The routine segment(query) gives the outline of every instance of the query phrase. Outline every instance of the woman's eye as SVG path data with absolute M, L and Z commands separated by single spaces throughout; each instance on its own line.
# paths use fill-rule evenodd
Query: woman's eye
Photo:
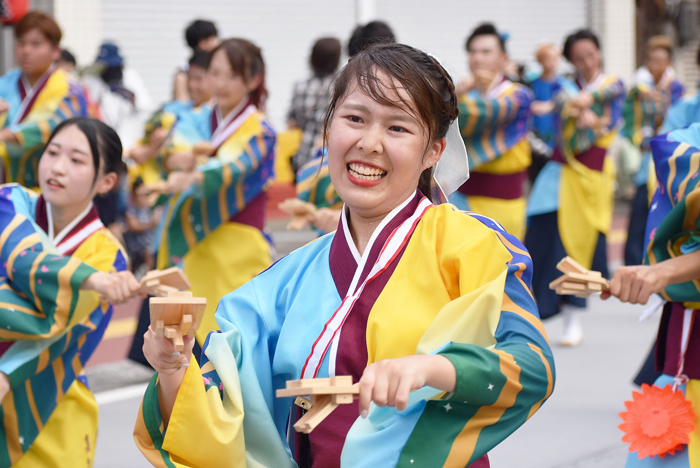
M 74 158 L 72 158 L 72 162 L 75 164 L 81 164 L 81 165 L 85 163 L 80 159 Z
M 352 115 L 345 117 L 350 121 L 356 123 L 361 123 L 362 121 L 362 119 L 358 116 Z
M 398 132 L 408 132 L 404 127 L 396 126 L 391 126 L 390 129 L 391 131 Z

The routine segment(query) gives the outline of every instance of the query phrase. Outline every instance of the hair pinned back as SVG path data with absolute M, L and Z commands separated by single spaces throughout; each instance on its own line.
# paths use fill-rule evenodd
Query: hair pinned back
M 458 116 L 458 102 L 453 81 L 446 71 L 437 60 L 424 52 L 404 44 L 379 44 L 370 47 L 355 55 L 340 72 L 335 82 L 333 94 L 324 122 L 324 146 L 327 146 L 328 133 L 335 110 L 347 95 L 356 87 L 381 104 L 399 107 L 414 116 L 425 125 L 428 144 L 445 137 L 451 124 Z M 432 169 L 426 169 L 421 176 L 419 188 L 426 196 L 430 196 L 430 185 L 432 178 Z
M 244 81 L 247 83 L 257 76 L 261 76 L 261 81 L 259 86 L 249 94 L 250 99 L 253 104 L 257 106 L 264 102 L 268 94 L 265 84 L 265 65 L 260 48 L 248 40 L 239 38 L 223 40 L 211 53 L 209 63 L 216 52 L 223 50 L 226 54 L 232 69 L 235 73 L 243 77 Z
M 95 179 L 96 181 L 101 169 L 105 175 L 111 172 L 119 173 L 122 163 L 122 158 L 123 148 L 119 137 L 113 129 L 104 123 L 96 119 L 80 117 L 76 117 L 61 122 L 54 130 L 48 139 L 47 146 L 60 131 L 69 126 L 75 126 L 87 137 L 91 152 L 95 170 Z

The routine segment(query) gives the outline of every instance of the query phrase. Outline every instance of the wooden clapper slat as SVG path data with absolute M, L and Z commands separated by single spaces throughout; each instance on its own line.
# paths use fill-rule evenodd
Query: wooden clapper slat
M 359 394 L 359 385 L 352 385 L 352 376 L 335 376 L 337 377 L 287 381 L 285 389 L 277 389 L 277 397 L 297 397 L 295 403 L 308 411 L 294 425 L 296 432 L 310 433 L 340 404 L 347 404 L 352 403 L 354 395 Z M 310 397 L 310 401 L 305 397 Z
M 191 285 L 184 272 L 177 267 L 173 267 L 162 271 L 156 270 L 148 272 L 141 281 L 141 292 L 158 297 L 151 297 L 149 303 L 151 325 L 159 338 L 164 336 L 173 342 L 176 351 L 184 351 L 184 336 L 194 337 L 196 331 L 200 326 L 206 306 L 206 298 L 194 298 L 191 292 L 180 291 L 184 289 L 190 289 Z
M 153 270 L 148 272 L 140 281 L 141 287 L 139 292 L 150 295 L 165 297 L 170 293 L 190 289 L 191 285 L 187 277 L 181 269 L 177 267 L 173 267 L 163 270 Z
M 563 275 L 550 283 L 549 288 L 556 291 L 557 294 L 564 295 L 572 295 L 579 297 L 586 298 L 592 294 L 609 290 L 609 284 L 607 279 L 603 278 L 600 272 L 590 271 L 582 266 L 570 257 L 567 256 L 557 264 L 557 269 L 563 273 Z

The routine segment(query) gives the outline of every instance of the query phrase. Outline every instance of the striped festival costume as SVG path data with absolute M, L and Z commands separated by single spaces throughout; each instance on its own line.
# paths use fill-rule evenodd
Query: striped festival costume
M 241 288 L 223 298 L 216 313 L 221 332 L 209 334 L 200 367 L 193 358 L 183 379 L 167 429 L 162 426 L 158 400 L 158 375 L 154 377 L 143 400 L 135 430 L 135 442 L 153 465 L 159 467 L 222 467 L 253 466 L 273 468 L 488 467 L 485 455 L 533 415 L 553 391 L 555 372 L 551 351 L 529 287 L 532 263 L 521 243 L 491 220 L 480 215 L 457 211 L 453 205 L 434 206 L 418 191 L 389 214 L 377 228 L 361 256 L 350 234 L 345 210 L 336 232 L 328 234 L 288 255 Z M 368 365 L 382 360 L 435 353 L 450 359 L 456 370 L 456 391 L 448 394 L 425 386 L 412 394 L 406 411 L 372 405 L 367 419 L 360 418 L 357 402 L 340 406 L 308 436 L 296 434 L 291 426 L 302 414 L 291 398 L 275 398 L 275 391 L 294 379 L 349 374 L 356 383 Z
M 192 284 L 193 295 L 208 298 L 207 311 L 197 334 L 198 342 L 203 343 L 208 332 L 217 329 L 214 314 L 217 303 L 223 296 L 244 284 L 271 264 L 270 245 L 263 234 L 267 191 L 272 181 L 276 135 L 263 114 L 248 99 L 224 118 L 217 107 L 203 106 L 197 111 L 181 114 L 175 126 L 169 151 L 190 150 L 197 143 L 207 141 L 215 148 L 214 153 L 195 168 L 203 174 L 203 182 L 171 197 L 162 223 L 158 259 L 158 268 L 181 264 Z
M 0 371 L 8 375 L 12 391 L 3 399 L 1 410 L 3 422 L 1 427 L 0 467 L 91 467 L 94 460 L 98 409 L 82 371 L 103 335 L 112 315 L 112 305 L 99 302 L 97 293 L 79 289 L 84 280 L 97 271 L 107 272 L 122 271 L 127 268 L 127 259 L 121 247 L 100 221 L 96 210 L 92 204 L 61 232 L 51 238 L 51 211 L 44 199 L 16 184 L 0 186 L 0 211 L 2 267 L 0 275 Z
M 88 117 L 88 104 L 82 87 L 62 70 L 54 66 L 48 69 L 34 86 L 30 86 L 21 70 L 13 69 L 0 78 L 0 99 L 9 104 L 9 111 L 0 114 L 0 129 L 9 128 L 18 139 L 19 144 L 0 142 L 0 156 L 4 171 L 4 182 L 16 182 L 27 187 L 38 187 L 37 171 L 39 159 L 51 133 L 56 126 L 63 121 L 73 117 Z
M 653 265 L 700 249 L 700 148 L 700 124 L 694 124 L 684 129 L 676 130 L 652 139 L 651 146 L 658 187 L 653 197 L 647 224 L 645 264 Z M 690 443 L 674 455 L 667 455 L 662 459 L 657 456 L 638 459 L 637 453 L 629 453 L 626 468 L 700 467 L 700 322 L 696 319 L 700 305 L 700 279 L 687 282 L 668 286 L 660 295 L 665 302 L 656 345 L 656 370 L 664 373 L 656 380 L 656 385 L 662 388 L 674 382 L 674 377 L 680 368 L 689 381 L 678 387 L 692 404 L 692 409 L 695 415 L 694 430 L 690 436 Z M 685 320 L 689 320 L 690 330 L 687 350 L 684 356 L 684 366 L 680 367 L 682 334 Z
M 527 170 L 531 163 L 531 151 L 527 136 L 532 124 L 532 113 L 530 108 L 533 98 L 532 91 L 525 86 L 498 76 L 490 89 L 483 95 L 474 90 L 463 97 L 459 105 L 459 126 L 467 149 L 470 171 L 470 179 L 450 196 L 450 201 L 460 209 L 473 211 L 498 221 L 511 234 L 522 240 L 525 233 L 525 218 L 526 200 L 524 196 L 524 184 L 527 178 Z
M 617 136 L 624 98 L 624 88 L 620 79 L 600 74 L 589 83 L 583 83 L 582 77 L 577 80 L 577 93 L 570 91 L 574 87 L 564 87 L 557 98 L 561 112 L 561 132 L 559 145 L 555 150 L 551 161 L 546 164 L 536 179 L 531 192 L 527 210 L 528 222 L 525 244 L 536 266 L 532 287 L 542 319 L 559 313 L 562 302 L 575 307 L 585 307 L 585 299 L 557 295 L 555 291 L 549 289 L 549 283 L 559 276 L 556 266 L 561 259 L 568 255 L 588 269 L 599 271 L 607 277 L 607 259 L 605 239 L 612 221 L 615 170 L 614 163 L 607 155 L 608 149 Z M 593 100 L 592 110 L 600 120 L 595 128 L 577 128 L 577 117 L 572 108 L 572 102 L 580 91 L 589 92 Z

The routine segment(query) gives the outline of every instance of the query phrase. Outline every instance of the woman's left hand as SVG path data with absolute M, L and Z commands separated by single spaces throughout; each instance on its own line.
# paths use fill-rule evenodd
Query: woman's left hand
M 622 302 L 628 302 L 632 304 L 640 304 L 645 305 L 652 294 L 661 292 L 670 284 L 669 275 L 661 262 L 660 264 L 649 266 L 645 265 L 620 267 L 616 271 L 610 283 L 610 287 L 609 292 L 605 292 L 601 295 L 602 299 L 606 299 L 612 296 L 618 297 Z
M 363 417 L 367 416 L 372 401 L 379 407 L 389 406 L 403 412 L 407 407 L 410 393 L 427 385 L 445 391 L 454 391 L 456 375 L 453 365 L 446 357 L 438 355 L 414 355 L 380 361 L 367 366 L 359 383 L 360 392 L 359 399 L 359 407 L 360 413 Z

